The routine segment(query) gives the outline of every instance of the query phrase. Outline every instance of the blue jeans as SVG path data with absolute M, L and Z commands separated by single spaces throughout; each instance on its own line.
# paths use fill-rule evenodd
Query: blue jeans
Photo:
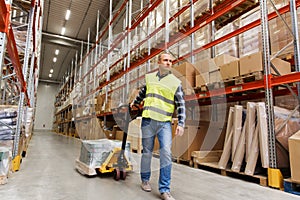
M 161 122 L 147 118 L 143 118 L 141 127 L 142 131 L 142 138 L 143 152 L 141 160 L 141 181 L 149 181 L 151 174 L 151 166 L 152 154 L 154 146 L 155 137 L 157 136 L 158 138 L 160 149 L 160 164 L 159 185 L 159 189 L 160 193 L 170 192 L 171 173 L 172 163 L 171 153 L 172 139 L 172 133 L 171 122 Z

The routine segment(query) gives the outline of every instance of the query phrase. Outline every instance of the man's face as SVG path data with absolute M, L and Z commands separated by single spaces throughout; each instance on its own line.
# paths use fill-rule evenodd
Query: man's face
M 171 69 L 172 67 L 172 59 L 171 55 L 167 54 L 163 54 L 162 53 L 161 58 L 158 62 L 159 65 L 164 67 L 169 68 Z

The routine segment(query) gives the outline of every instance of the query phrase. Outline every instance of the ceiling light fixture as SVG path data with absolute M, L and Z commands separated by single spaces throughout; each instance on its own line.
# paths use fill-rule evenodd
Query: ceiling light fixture
M 68 10 L 66 12 L 65 20 L 69 20 L 71 12 L 68 8 Z
M 66 30 L 66 28 L 64 27 L 62 27 L 61 35 L 64 35 Z
M 49 74 L 50 79 L 52 76 L 52 74 Z
M 53 59 L 53 62 L 56 62 L 57 60 L 57 58 L 55 56 Z
M 52 69 L 50 69 L 50 73 L 53 73 L 54 70 Z
M 56 49 L 55 51 L 55 55 L 58 55 L 59 53 L 59 49 Z

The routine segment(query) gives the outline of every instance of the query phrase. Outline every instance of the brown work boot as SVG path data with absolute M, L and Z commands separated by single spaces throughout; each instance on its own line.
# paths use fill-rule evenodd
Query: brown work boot
M 161 194 L 161 199 L 164 200 L 176 200 L 171 196 L 170 192 L 166 192 Z
M 144 181 L 146 182 L 142 182 L 141 187 L 144 191 L 149 192 L 151 192 L 152 189 L 150 184 L 149 181 Z

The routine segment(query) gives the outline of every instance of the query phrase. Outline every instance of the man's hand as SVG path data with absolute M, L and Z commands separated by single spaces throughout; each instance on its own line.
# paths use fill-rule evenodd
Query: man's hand
M 177 126 L 176 128 L 175 135 L 178 136 L 176 135 L 181 136 L 182 136 L 184 132 L 184 128 L 180 126 Z
M 135 104 L 134 105 L 134 101 L 130 103 L 130 108 L 133 109 Z

